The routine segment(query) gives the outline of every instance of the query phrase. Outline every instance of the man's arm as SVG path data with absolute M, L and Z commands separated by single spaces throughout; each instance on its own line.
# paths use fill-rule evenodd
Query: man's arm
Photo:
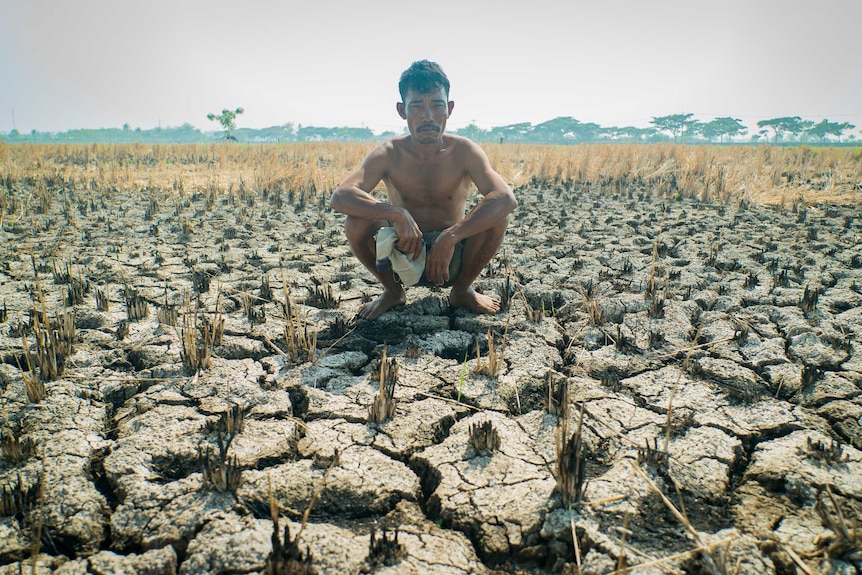
M 434 283 L 442 283 L 448 280 L 448 266 L 454 252 L 454 245 L 462 240 L 473 236 L 504 223 L 511 212 L 518 207 L 518 202 L 508 184 L 491 166 L 486 154 L 478 145 L 468 140 L 464 140 L 463 159 L 466 174 L 473 182 L 483 197 L 464 219 L 442 232 L 428 256 L 426 263 L 427 278 Z
M 376 199 L 370 192 L 376 187 L 386 174 L 388 163 L 386 144 L 377 148 L 366 157 L 361 166 L 349 175 L 332 194 L 330 204 L 332 209 L 346 215 L 369 220 L 387 220 L 392 222 L 399 239 L 397 248 L 405 253 L 412 253 L 415 260 L 422 252 L 422 234 L 414 219 L 407 210 Z
M 491 167 L 487 156 L 480 146 L 466 139 L 463 160 L 466 173 L 476 186 L 478 191 L 483 197 L 475 207 L 465 218 L 446 230 L 453 240 L 453 244 L 503 223 L 511 212 L 517 208 L 518 203 L 510 187 L 500 175 Z

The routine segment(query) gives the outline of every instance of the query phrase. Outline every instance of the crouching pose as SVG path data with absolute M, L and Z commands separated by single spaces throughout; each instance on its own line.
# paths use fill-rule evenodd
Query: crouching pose
M 517 201 L 509 186 L 491 166 L 485 153 L 477 144 L 465 138 L 443 133 L 455 103 L 449 100 L 449 80 L 437 64 L 423 60 L 412 64 L 401 76 L 399 89 L 402 100 L 396 106 L 399 115 L 406 120 L 409 134 L 386 142 L 371 152 L 359 167 L 342 182 L 331 197 L 331 208 L 347 216 L 345 226 L 347 239 L 355 256 L 382 284 L 383 292 L 377 299 L 363 306 L 357 316 L 372 319 L 407 300 L 403 286 L 416 283 L 450 288 L 449 300 L 452 306 L 467 307 L 477 313 L 497 313 L 499 302 L 474 290 L 472 284 L 500 247 L 508 224 L 508 216 L 517 206 Z M 465 215 L 467 196 L 472 182 L 483 197 L 471 211 Z M 379 201 L 370 194 L 382 179 L 386 188 L 389 202 Z

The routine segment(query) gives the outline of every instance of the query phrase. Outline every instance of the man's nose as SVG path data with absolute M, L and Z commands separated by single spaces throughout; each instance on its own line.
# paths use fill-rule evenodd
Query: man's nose
M 425 107 L 424 109 L 423 107 L 422 118 L 424 120 L 433 120 L 434 118 L 434 113 L 433 108 L 429 107 Z

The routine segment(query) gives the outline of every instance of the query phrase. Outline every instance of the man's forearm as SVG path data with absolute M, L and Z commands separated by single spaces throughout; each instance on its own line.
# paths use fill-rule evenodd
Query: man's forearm
M 330 205 L 333 210 L 346 215 L 372 220 L 392 220 L 398 217 L 401 209 L 397 208 L 386 202 L 379 201 L 369 194 L 360 190 L 338 189 L 332 195 Z
M 507 217 L 517 206 L 517 202 L 511 193 L 495 191 L 487 194 L 465 218 L 446 230 L 455 243 L 483 232 L 504 222 Z

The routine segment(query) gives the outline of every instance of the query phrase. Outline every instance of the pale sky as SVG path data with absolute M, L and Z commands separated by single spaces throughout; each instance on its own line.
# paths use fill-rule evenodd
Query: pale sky
M 703 122 L 723 115 L 738 118 L 755 134 L 757 120 L 798 115 L 805 119 L 850 122 L 862 130 L 862 0 L 437 0 L 429 2 L 379 0 L 0 0 L 0 132 L 61 131 L 78 128 L 178 126 L 188 122 L 207 132 L 219 129 L 205 115 L 243 106 L 237 127 L 261 128 L 289 123 L 320 126 L 366 126 L 375 131 L 401 131 L 405 123 L 396 115 L 397 80 L 413 60 L 428 59 L 439 62 L 450 78 L 455 109 L 448 125 L 453 130 L 474 122 L 482 128 L 568 116 L 605 126 L 648 126 L 653 117 L 687 112 Z

